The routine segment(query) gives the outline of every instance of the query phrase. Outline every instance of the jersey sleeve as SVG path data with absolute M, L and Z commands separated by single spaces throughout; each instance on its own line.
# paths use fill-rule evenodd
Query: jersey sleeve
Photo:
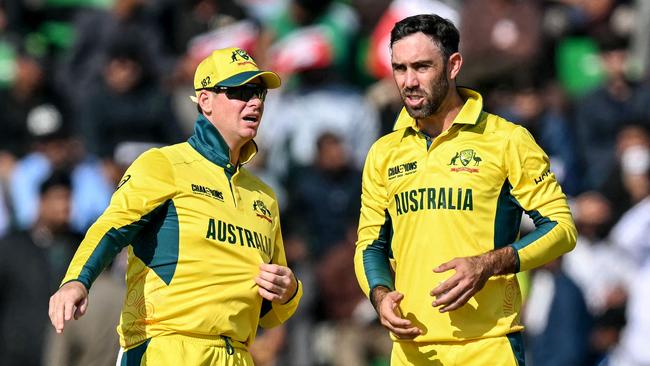
M 125 246 L 132 244 L 142 229 L 148 225 L 153 219 L 152 213 L 158 208 L 164 206 L 177 193 L 171 164 L 160 150 L 153 149 L 144 153 L 129 167 L 112 198 L 108 207 L 95 223 L 90 227 L 73 258 L 62 282 L 64 284 L 70 281 L 80 281 L 88 289 L 101 272 Z
M 394 289 L 394 281 L 391 271 L 390 260 L 392 233 L 392 221 L 388 209 L 388 197 L 385 182 L 377 165 L 377 148 L 375 143 L 368 154 L 363 172 L 362 183 L 361 208 L 357 240 L 354 259 L 355 271 L 360 287 L 366 296 L 370 296 L 372 289 L 378 286 L 384 286 L 392 290 Z
M 533 219 L 536 229 L 510 245 L 516 250 L 518 258 L 518 271 L 525 271 L 547 263 L 574 248 L 576 243 L 577 233 L 566 198 L 559 185 L 554 174 L 550 169 L 550 161 L 546 154 L 536 143 L 528 131 L 519 125 L 513 132 L 507 142 L 505 153 L 505 162 L 508 173 L 508 178 L 511 188 L 511 194 L 524 211 Z
M 280 325 L 290 318 L 295 312 L 303 293 L 302 283 L 296 277 L 297 283 L 297 288 L 295 293 L 291 299 L 284 304 L 280 304 L 263 299 L 260 317 L 260 326 L 264 328 L 271 328 Z M 278 218 L 276 226 L 273 255 L 271 263 L 283 266 L 287 266 L 287 264 L 280 226 Z

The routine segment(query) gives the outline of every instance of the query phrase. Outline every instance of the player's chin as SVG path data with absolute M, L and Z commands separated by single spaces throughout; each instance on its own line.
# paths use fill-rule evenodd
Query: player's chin
M 252 139 L 256 137 L 257 135 L 257 131 L 258 127 L 257 125 L 255 126 L 247 126 L 243 127 L 240 131 L 240 134 L 243 138 L 248 139 Z

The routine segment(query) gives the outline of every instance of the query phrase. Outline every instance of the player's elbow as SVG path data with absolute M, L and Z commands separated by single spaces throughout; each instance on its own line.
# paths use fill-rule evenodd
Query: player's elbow
M 571 221 L 565 224 L 566 240 L 566 252 L 568 252 L 574 249 L 576 245 L 577 241 L 577 238 L 578 234 L 577 229 L 573 221 L 571 219 Z

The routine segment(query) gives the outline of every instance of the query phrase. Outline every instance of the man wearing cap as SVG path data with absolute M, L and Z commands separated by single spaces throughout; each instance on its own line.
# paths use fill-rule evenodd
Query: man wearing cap
M 281 324 L 293 314 L 302 295 L 302 286 L 287 266 L 280 228 L 278 205 L 273 191 L 243 167 L 258 152 L 254 140 L 262 115 L 267 89 L 280 87 L 280 80 L 276 73 L 259 70 L 253 59 L 242 49 L 230 48 L 215 51 L 200 63 L 196 71 L 194 82 L 199 113 L 195 126 L 195 133 L 187 142 L 145 152 L 127 170 L 114 195 L 108 208 L 87 233 L 72 261 L 60 288 L 50 299 L 50 319 L 57 332 L 63 332 L 66 321 L 83 315 L 88 305 L 87 296 L 91 283 L 122 248 L 128 247 L 127 290 L 118 331 L 122 348 L 119 362 L 123 365 L 251 365 L 253 361 L 247 349 L 254 340 L 258 325 L 266 328 Z

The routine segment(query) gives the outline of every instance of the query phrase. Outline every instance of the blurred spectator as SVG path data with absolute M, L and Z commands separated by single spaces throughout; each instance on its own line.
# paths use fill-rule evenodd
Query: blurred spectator
M 407 17 L 419 14 L 436 14 L 451 21 L 460 29 L 460 25 L 459 15 L 457 11 L 457 1 L 431 0 L 393 0 L 380 17 L 375 18 L 376 26 L 371 34 L 368 47 L 368 54 L 366 63 L 371 75 L 378 79 L 391 78 L 392 74 L 392 69 L 389 43 L 390 39 L 390 33 L 395 23 Z M 353 2 L 363 4 L 364 8 L 358 7 L 361 12 L 366 12 L 365 6 L 368 0 L 357 0 Z
M 86 313 L 84 317 L 66 326 L 64 334 L 57 334 L 52 327 L 47 326 L 43 366 L 82 366 L 86 365 L 103 366 L 115 366 L 120 347 L 116 328 L 119 320 L 124 292 L 124 287 L 119 284 L 117 280 L 105 271 L 97 279 L 93 285 L 93 291 L 89 293 L 89 301 L 92 305 Z
M 300 79 L 312 77 L 325 77 L 330 80 L 345 80 L 349 69 L 349 65 L 353 58 L 350 47 L 352 40 L 358 29 L 358 18 L 350 6 L 341 2 L 332 0 L 291 0 L 288 9 L 276 19 L 268 24 L 259 41 L 256 52 L 259 56 L 260 63 L 266 64 L 268 68 L 275 70 L 290 84 L 289 76 L 295 75 Z M 313 70 L 317 70 L 315 75 L 310 75 Z
M 581 365 L 587 365 L 589 335 L 591 324 L 591 320 L 582 293 L 576 285 L 562 270 L 561 259 L 556 259 L 535 272 L 532 280 L 531 291 L 526 306 L 523 318 L 523 322 L 526 327 L 525 335 L 528 343 L 527 352 L 534 366 Z
M 63 275 L 80 239 L 77 235 L 71 233 L 69 226 L 71 191 L 70 178 L 65 173 L 55 172 L 40 186 L 37 218 L 34 224 L 27 231 L 13 232 L 0 241 L 0 317 L 0 339 L 4 340 L 0 345 L 0 353 L 6 366 L 18 366 L 41 365 L 43 344 L 48 324 L 47 310 L 49 297 L 59 286 L 58 280 Z
M 346 227 L 346 235 L 341 241 L 332 246 L 319 262 L 316 268 L 319 292 L 326 323 L 333 328 L 334 338 L 332 348 L 334 352 L 330 355 L 332 365 L 343 366 L 361 366 L 378 363 L 388 363 L 392 346 L 390 338 L 378 321 L 373 308 L 367 299 L 359 290 L 357 286 L 353 260 L 357 236 L 356 231 L 357 227 L 356 220 L 351 220 Z
M 560 89 L 555 85 L 548 84 L 543 87 L 537 87 L 534 83 L 523 81 L 517 84 L 514 91 L 505 95 L 506 103 L 496 109 L 498 114 L 509 120 L 522 125 L 529 130 L 537 142 L 547 153 L 550 159 L 553 170 L 565 193 L 570 196 L 576 195 L 580 190 L 581 176 L 579 170 L 579 162 L 577 158 L 576 139 L 565 113 L 566 105 L 565 97 Z
M 462 84 L 481 88 L 485 85 L 493 85 L 505 78 L 517 73 L 529 73 L 534 70 L 536 58 L 541 47 L 542 30 L 541 25 L 541 11 L 538 0 L 495 0 L 491 1 L 473 0 L 468 0 L 463 3 L 461 14 L 461 25 L 462 29 L 460 46 L 464 59 L 462 79 Z
M 60 105 L 61 101 L 56 96 L 47 86 L 45 80 L 46 71 L 36 58 L 23 54 L 18 54 L 12 61 L 15 72 L 10 85 L 6 88 L 0 88 L 0 153 L 7 152 L 15 158 L 23 157 L 29 150 L 31 138 L 26 122 L 28 114 L 36 107 L 47 102 L 54 102 Z
M 593 329 L 589 338 L 590 344 L 590 353 L 589 358 L 593 364 L 604 358 L 618 341 L 621 330 L 625 324 L 625 318 L 624 314 L 627 297 L 629 281 L 634 277 L 634 267 L 624 252 L 610 243 L 607 236 L 613 222 L 612 210 L 609 201 L 599 193 L 591 191 L 582 194 L 577 197 L 573 206 L 573 213 L 579 235 L 575 249 L 563 257 L 562 263 L 564 272 L 578 285 L 584 295 L 589 312 L 594 319 Z
M 209 55 L 215 49 L 231 47 L 238 47 L 252 54 L 260 34 L 260 27 L 255 21 L 244 17 L 244 11 L 239 5 L 231 0 L 224 1 L 210 0 L 195 0 L 177 4 L 179 8 L 175 17 L 175 28 L 177 32 L 172 34 L 176 50 L 182 50 L 182 54 L 177 61 L 172 76 L 169 80 L 171 88 L 173 109 L 177 116 L 185 135 L 191 135 L 194 130 L 194 121 L 196 113 L 196 105 L 192 103 L 187 103 L 188 96 L 194 95 L 193 83 L 194 73 L 200 61 Z
M 612 225 L 612 213 L 609 201 L 600 194 L 592 191 L 581 194 L 575 201 L 573 207 L 573 214 L 579 234 L 575 249 L 563 257 L 563 269 L 582 290 L 584 294 L 591 313 L 595 316 L 600 316 L 609 309 L 624 307 L 625 298 L 621 299 L 614 296 L 620 291 L 627 292 L 626 285 L 633 275 L 631 264 L 624 253 L 609 243 L 607 236 Z
M 268 163 L 272 172 L 282 179 L 286 179 L 295 167 L 305 167 L 315 162 L 317 138 L 324 132 L 332 132 L 341 137 L 344 147 L 348 153 L 351 164 L 358 169 L 363 166 L 367 152 L 379 134 L 379 122 L 377 112 L 372 104 L 353 88 L 325 82 L 305 86 L 275 98 L 269 97 L 265 106 L 266 123 L 262 126 L 260 138 L 263 143 L 270 147 Z
M 612 203 L 613 215 L 613 222 L 617 221 L 623 213 L 645 197 L 650 189 L 644 175 L 645 169 L 650 163 L 650 134 L 647 128 L 639 124 L 630 123 L 623 127 L 616 137 L 616 146 L 614 152 L 616 159 L 606 180 L 600 190 Z
M 82 104 L 83 98 L 89 91 L 95 90 L 97 85 L 101 82 L 110 49 L 116 39 L 128 40 L 132 42 L 135 48 L 144 55 L 148 61 L 146 65 L 146 72 L 151 74 L 156 79 L 161 75 L 169 74 L 173 66 L 173 60 L 165 51 L 165 46 L 162 40 L 163 32 L 152 13 L 152 2 L 145 0 L 114 0 L 110 9 L 88 8 L 78 14 L 74 27 L 77 36 L 67 56 L 58 71 L 57 79 L 59 85 L 63 87 L 70 100 L 78 104 Z
M 635 273 L 629 284 L 630 288 L 626 314 L 627 318 L 627 324 L 622 333 L 620 343 L 614 351 L 608 364 L 613 365 L 638 366 L 650 364 L 650 349 L 647 344 L 650 337 L 650 318 L 647 308 L 650 297 L 650 252 L 650 195 L 646 194 L 646 197 L 625 213 L 621 219 L 612 230 L 611 238 L 616 245 L 627 253 L 633 260 Z M 650 180 L 650 166 L 646 165 L 644 176 L 646 180 Z
M 636 9 L 632 10 L 635 11 L 635 27 L 633 28 L 632 49 L 634 60 L 638 67 L 638 73 L 641 75 L 650 76 L 650 2 L 643 0 L 635 0 Z
M 180 54 L 193 47 L 193 43 L 198 35 L 206 35 L 211 32 L 244 19 L 245 15 L 244 9 L 240 5 L 241 1 L 229 0 L 190 0 L 181 2 L 173 2 L 174 8 L 173 28 L 169 34 L 175 53 Z M 196 56 L 197 63 L 209 54 L 209 51 Z M 211 50 L 223 48 L 223 45 L 218 45 L 212 44 Z M 230 46 L 242 46 L 236 42 L 227 44 Z M 247 51 L 250 47 L 241 47 Z M 238 35 L 233 34 L 234 38 Z
M 64 334 L 57 334 L 53 328 L 48 327 L 48 334 L 46 339 L 45 356 L 45 366 L 81 366 L 85 365 L 108 366 L 115 365 L 120 346 L 116 328 L 118 324 L 124 296 L 124 277 L 126 270 L 126 248 L 116 258 L 113 264 L 99 276 L 93 285 L 93 290 L 89 294 L 89 301 L 93 304 L 82 318 L 67 325 Z M 156 145 L 141 143 L 122 143 L 117 146 L 113 158 L 104 160 L 104 167 L 112 187 L 117 187 L 119 182 L 126 170 L 139 155 L 150 148 L 160 147 Z
M 548 31 L 553 35 L 558 36 L 583 32 L 586 30 L 601 27 L 606 23 L 617 3 L 623 3 L 626 1 L 610 0 L 556 0 L 550 5 L 544 20 Z
M 8 231 L 11 223 L 11 219 L 9 214 L 9 210 L 7 206 L 6 199 L 7 193 L 8 193 L 5 187 L 7 182 L 0 179 L 0 240 Z
M 78 114 L 78 128 L 87 150 L 99 157 L 111 156 L 116 145 L 124 141 L 133 141 L 167 143 L 179 142 L 183 138 L 170 105 L 170 96 L 159 89 L 159 85 L 152 73 L 150 61 L 132 38 L 117 38 L 112 40 L 107 52 L 108 56 L 103 68 L 101 81 L 87 90 Z
M 285 344 L 284 342 L 286 337 L 286 325 L 279 326 L 269 329 L 264 329 L 258 334 L 250 348 L 251 355 L 256 366 L 273 366 L 277 364 L 277 358 L 282 349 Z
M 332 246 L 342 240 L 345 236 L 347 224 L 357 218 L 360 207 L 359 199 L 361 192 L 361 173 L 350 164 L 346 149 L 341 138 L 337 134 L 325 132 L 319 136 L 316 143 L 317 153 L 314 164 L 299 171 L 292 178 L 290 188 L 292 201 L 289 216 L 294 225 L 302 225 L 308 242 L 309 253 L 317 264 Z
M 601 188 L 614 164 L 616 157 L 615 153 L 616 136 L 623 126 L 623 122 L 635 119 L 632 102 L 638 90 L 638 85 L 628 79 L 625 70 L 628 40 L 604 30 L 597 38 L 600 50 L 600 58 L 606 74 L 606 80 L 604 85 L 586 96 L 576 104 L 576 127 L 582 165 L 585 173 L 585 190 Z
M 317 356 L 315 352 L 315 344 L 317 340 L 315 333 L 316 310 L 318 306 L 319 297 L 313 266 L 308 260 L 307 245 L 300 234 L 294 231 L 290 222 L 286 221 L 283 224 L 283 233 L 285 250 L 288 262 L 297 277 L 301 279 L 304 288 L 301 302 L 294 315 L 285 324 L 286 332 L 272 332 L 271 335 L 282 335 L 284 343 L 282 349 L 277 353 L 276 365 L 301 366 L 319 365 Z M 278 345 L 276 340 L 273 345 Z
M 102 167 L 98 161 L 83 157 L 73 139 L 70 138 L 69 125 L 57 107 L 51 104 L 44 104 L 33 109 L 27 117 L 26 125 L 34 141 L 32 152 L 17 162 L 10 179 L 10 190 L 13 212 L 18 227 L 24 229 L 29 228 L 37 217 L 38 201 L 38 187 L 54 170 L 65 170 L 71 172 L 72 188 L 72 214 L 71 222 L 74 229 L 80 231 L 88 227 L 93 220 L 101 214 L 108 204 L 113 188 L 104 176 Z

